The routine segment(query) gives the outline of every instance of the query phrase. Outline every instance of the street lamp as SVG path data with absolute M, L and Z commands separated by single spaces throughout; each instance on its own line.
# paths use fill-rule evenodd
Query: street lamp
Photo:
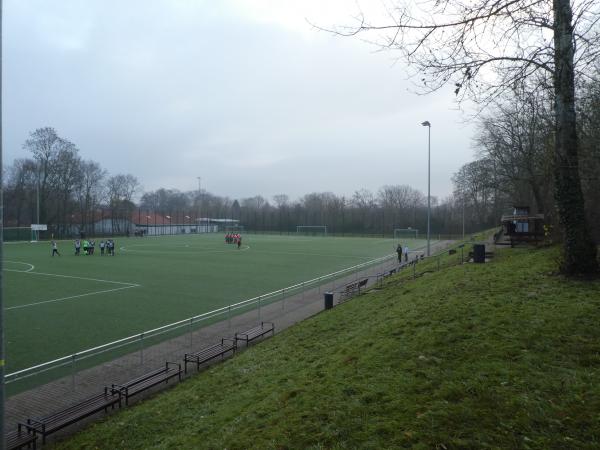
M 462 203 L 462 239 L 464 243 L 465 235 L 465 200 L 464 193 L 465 192 L 461 191 Z
M 198 215 L 200 219 L 198 223 L 198 233 L 200 233 L 200 225 L 202 222 L 202 178 L 198 176 Z
M 429 121 L 424 121 L 420 125 L 428 127 L 428 197 L 427 220 L 427 256 L 430 257 L 430 219 L 431 211 L 430 180 L 430 159 L 431 125 Z

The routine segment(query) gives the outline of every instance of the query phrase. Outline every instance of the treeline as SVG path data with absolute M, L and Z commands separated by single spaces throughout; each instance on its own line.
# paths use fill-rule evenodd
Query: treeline
M 115 221 L 128 218 L 137 207 L 133 200 L 136 192 L 139 188 L 139 183 L 135 176 L 128 174 L 119 174 L 111 176 L 97 162 L 83 160 L 79 155 L 79 150 L 75 144 L 59 136 L 53 128 L 47 127 L 35 130 L 25 142 L 22 147 L 31 153 L 31 158 L 17 159 L 6 171 L 4 177 L 4 227 L 28 226 L 33 223 L 48 224 L 59 237 L 68 233 L 74 224 L 79 225 L 82 230 L 87 229 L 103 215 Z
M 478 129 L 475 141 L 478 159 L 463 166 L 453 177 L 455 199 L 463 199 L 477 215 L 476 222 L 485 223 L 490 217 L 498 217 L 510 204 L 531 206 L 533 212 L 546 214 L 548 223 L 557 225 L 558 216 L 555 204 L 555 152 L 553 96 L 551 91 L 536 82 L 535 87 L 522 86 L 515 87 L 496 100 L 478 120 Z M 600 242 L 600 192 L 597 188 L 600 181 L 600 81 L 580 83 L 577 92 L 577 130 L 579 138 L 579 168 L 588 224 L 596 242 Z
M 79 230 L 94 234 L 93 224 L 100 220 L 111 220 L 117 223 L 125 219 L 144 224 L 149 213 L 176 218 L 186 217 L 192 223 L 199 217 L 237 219 L 249 230 L 280 232 L 294 232 L 297 225 L 327 225 L 329 233 L 391 235 L 395 228 L 414 228 L 425 234 L 427 225 L 427 198 L 422 192 L 405 185 L 385 185 L 375 192 L 364 189 L 357 190 L 351 197 L 339 196 L 329 192 L 308 194 L 293 200 L 283 193 L 268 199 L 259 195 L 240 199 L 232 199 L 205 191 L 182 192 L 174 189 L 160 189 L 142 194 L 138 203 L 134 200 L 139 195 L 140 185 L 136 177 L 129 174 L 110 175 L 97 162 L 83 160 L 76 145 L 58 134 L 52 127 L 36 129 L 22 146 L 32 157 L 15 160 L 7 170 L 4 179 L 4 215 L 6 227 L 21 227 L 36 223 L 47 224 L 56 237 L 69 237 Z M 460 234 L 463 228 L 462 204 L 457 204 L 452 198 L 441 204 L 433 197 L 431 227 L 433 233 Z M 466 232 L 478 230 L 484 225 L 496 224 L 498 217 L 487 217 L 484 224 L 475 210 L 468 203 L 464 211 Z
M 72 235 L 75 224 L 79 230 L 90 231 L 92 224 L 102 218 L 115 221 L 136 218 L 143 224 L 148 213 L 187 219 L 192 222 L 199 217 L 237 219 L 249 230 L 280 232 L 294 232 L 297 225 L 326 225 L 330 233 L 351 234 L 392 235 L 394 228 L 415 228 L 425 235 L 427 224 L 427 196 L 407 185 L 387 185 L 374 192 L 362 188 L 350 196 L 340 196 L 330 192 L 310 193 L 296 200 L 282 193 L 269 199 L 259 195 L 236 200 L 204 191 L 183 192 L 164 188 L 142 194 L 138 203 L 134 200 L 140 193 L 140 185 L 135 176 L 127 174 L 110 175 L 96 162 L 82 160 L 75 144 L 59 136 L 53 128 L 36 129 L 22 146 L 31 153 L 31 158 L 18 159 L 7 169 L 4 179 L 4 207 L 5 227 L 27 226 L 38 221 L 39 204 L 39 223 L 46 223 L 60 236 Z M 477 134 L 474 139 L 478 159 L 463 166 L 453 177 L 454 193 L 445 199 L 432 198 L 431 231 L 435 234 L 461 234 L 497 226 L 501 215 L 510 212 L 513 205 L 529 205 L 534 212 L 544 213 L 550 222 L 556 224 L 557 216 L 554 199 L 554 134 L 553 96 L 549 90 L 540 88 L 539 82 L 533 90 L 521 84 L 497 99 L 478 119 Z M 600 82 L 586 82 L 578 87 L 578 129 L 580 140 L 580 171 L 589 224 L 600 224 L 600 191 L 594 188 L 600 183 Z M 600 226 L 591 229 L 596 242 L 600 242 Z
M 140 204 L 141 211 L 155 211 L 162 215 L 176 216 L 179 211 L 190 211 L 197 217 L 237 219 L 249 230 L 279 232 L 294 232 L 297 225 L 327 225 L 329 233 L 342 234 L 392 235 L 394 228 L 414 228 L 425 234 L 427 217 L 426 198 L 421 192 L 406 185 L 382 186 L 376 193 L 364 189 L 358 190 L 351 197 L 339 196 L 331 192 L 311 193 L 294 200 L 284 194 L 276 195 L 269 199 L 259 195 L 251 197 L 233 200 L 226 197 L 220 197 L 204 191 L 183 193 L 176 190 L 161 189 L 143 195 Z M 446 217 L 433 214 L 432 228 L 437 233 L 460 233 L 462 225 L 452 228 Z M 477 229 L 476 225 L 471 223 L 468 229 Z M 434 207 L 438 202 L 433 198 Z

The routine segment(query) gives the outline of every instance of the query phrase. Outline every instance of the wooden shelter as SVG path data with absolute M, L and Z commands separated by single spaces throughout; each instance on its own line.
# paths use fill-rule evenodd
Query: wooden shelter
M 503 240 L 496 243 L 499 244 L 511 245 L 511 247 L 520 243 L 537 243 L 543 241 L 544 237 L 544 214 L 531 214 L 529 206 L 515 206 L 511 215 L 503 215 L 501 218 Z

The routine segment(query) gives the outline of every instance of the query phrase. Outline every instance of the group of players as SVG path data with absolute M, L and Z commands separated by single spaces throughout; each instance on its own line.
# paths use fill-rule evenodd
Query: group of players
M 75 251 L 75 255 L 78 256 L 81 254 L 82 247 L 83 249 L 83 255 L 93 255 L 95 250 L 95 246 L 96 244 L 94 240 L 81 239 L 77 239 L 74 241 Z M 113 239 L 109 239 L 105 241 L 101 240 L 99 244 L 101 256 L 105 254 L 113 256 L 115 255 L 115 244 Z
M 225 236 L 225 243 L 228 244 L 237 244 L 238 249 L 241 247 L 242 239 L 241 235 L 238 233 L 227 233 Z

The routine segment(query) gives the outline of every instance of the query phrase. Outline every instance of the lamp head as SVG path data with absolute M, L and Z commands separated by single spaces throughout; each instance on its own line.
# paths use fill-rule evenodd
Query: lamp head
M 420 124 L 423 126 L 431 127 L 431 125 L 429 121 L 425 121 Z

